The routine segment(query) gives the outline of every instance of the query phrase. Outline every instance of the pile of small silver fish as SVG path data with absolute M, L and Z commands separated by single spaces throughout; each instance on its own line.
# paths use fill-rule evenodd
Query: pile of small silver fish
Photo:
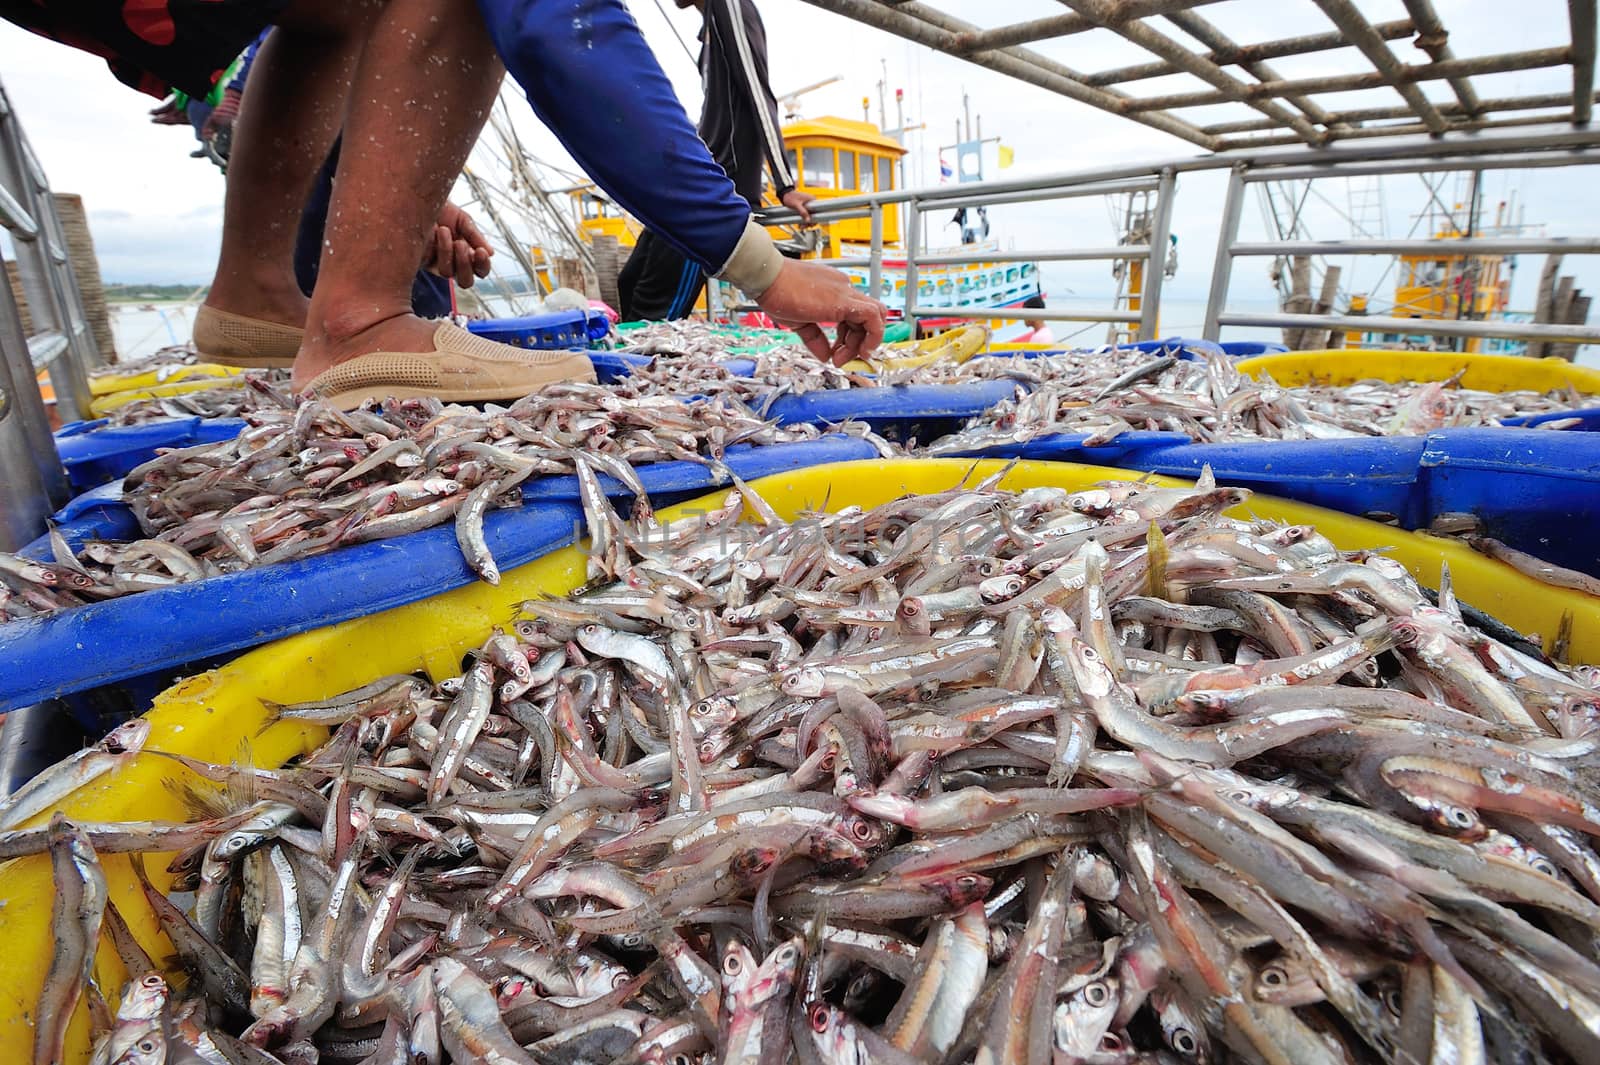
M 1139 430 L 1180 433 L 1200 443 L 1264 440 L 1303 440 L 1425 434 L 1443 428 L 1496 425 L 1504 419 L 1560 412 L 1597 404 L 1595 399 L 1570 390 L 1489 392 L 1461 387 L 1457 382 L 1400 382 L 1364 381 L 1345 386 L 1308 385 L 1288 387 L 1244 374 L 1228 356 L 1205 353 L 1189 361 L 1173 355 L 1145 356 L 1141 363 L 1118 373 L 1112 366 L 1098 373 L 1078 354 L 1025 360 L 999 371 L 983 364 L 1015 360 L 974 359 L 959 371 L 1016 377 L 1030 386 L 929 448 L 931 454 L 950 454 L 998 444 L 1015 443 L 1057 433 L 1085 433 L 1089 447 L 1109 443 L 1124 433 Z M 1576 423 L 1558 418 L 1538 427 L 1561 430 Z
M 146 537 L 131 543 L 91 543 L 76 551 L 57 539 L 51 564 L 0 554 L 0 622 L 263 564 L 300 558 L 345 544 L 410 533 L 455 518 L 463 549 L 474 571 L 493 584 L 498 572 L 481 536 L 482 514 L 493 505 L 515 505 L 517 485 L 529 477 L 575 473 L 592 481 L 598 472 L 636 486 L 635 465 L 680 458 L 716 466 L 726 445 L 810 440 L 822 430 L 764 423 L 769 406 L 781 395 L 902 384 L 950 384 L 999 379 L 1017 381 L 1017 395 L 971 419 L 963 429 L 910 452 L 939 456 L 961 454 L 1058 433 L 1083 433 L 1092 447 L 1134 430 L 1177 431 L 1199 442 L 1348 438 L 1492 424 L 1503 418 L 1561 411 L 1595 403 L 1573 392 L 1480 392 L 1448 382 L 1285 387 L 1243 375 L 1230 357 L 1201 353 L 1193 361 L 1129 348 L 1071 352 L 1034 358 L 981 358 L 872 375 L 822 364 L 797 344 L 754 355 L 754 373 L 735 376 L 721 361 L 736 338 L 715 333 L 702 323 L 660 323 L 631 334 L 632 350 L 659 356 L 617 385 L 566 386 L 487 412 L 408 401 L 388 413 L 361 411 L 345 416 L 312 401 L 299 406 L 280 380 L 250 373 L 241 385 L 124 406 L 123 422 L 144 420 L 150 411 L 241 416 L 252 425 L 234 441 L 169 451 L 129 475 L 126 495 Z M 908 453 L 857 425 L 842 428 L 872 438 L 883 456 Z
M 303 761 L 275 771 L 178 759 L 213 796 L 191 823 L 18 825 L 70 789 L 130 758 L 161 757 L 125 731 L 0 807 L 0 856 L 50 851 L 57 881 L 56 950 L 35 1017 L 37 1063 L 54 1061 L 99 940 L 111 939 L 132 977 L 95 1021 L 96 1062 L 489 1062 L 497 1065 L 1044 1064 L 1600 1061 L 1600 679 L 1594 669 L 1562 667 L 1441 590 L 1430 594 L 1383 554 L 1343 554 L 1312 528 L 1224 517 L 1248 493 L 1214 486 L 999 490 L 998 481 L 786 522 L 744 488 L 711 513 L 670 525 L 591 501 L 590 583 L 571 597 L 524 603 L 526 619 L 490 637 L 461 676 L 436 684 L 398 675 L 321 702 L 269 707 L 280 721 L 329 726 L 328 742 Z M 97 853 L 169 852 L 183 908 L 148 883 L 145 892 L 187 975 L 183 990 L 165 980 L 107 899 Z
M 173 395 L 133 400 L 111 410 L 107 415 L 108 424 L 117 427 L 145 424 L 175 418 L 241 418 L 251 411 L 289 407 L 295 404 L 289 393 L 289 372 L 282 370 L 253 370 L 212 387 Z
M 43 563 L 0 552 L 0 621 L 326 552 L 336 547 L 416 532 L 454 519 L 458 540 L 469 565 L 484 580 L 497 584 L 500 573 L 484 540 L 483 521 L 489 508 L 521 503 L 520 486 L 532 477 L 577 474 L 583 493 L 600 493 L 599 475 L 610 475 L 649 505 L 635 467 L 677 459 L 705 464 L 728 483 L 734 476 L 720 461 L 727 447 L 814 439 L 821 433 L 809 426 L 777 427 L 728 394 L 693 403 L 653 392 L 647 379 L 615 385 L 570 384 L 554 387 L 506 407 L 445 406 L 434 400 L 406 400 L 376 411 L 341 412 L 323 402 L 294 403 L 254 377 L 251 389 L 282 402 L 246 413 L 248 427 L 232 440 L 167 450 L 129 473 L 123 495 L 146 537 L 127 543 L 90 542 L 75 551 L 59 534 L 52 534 L 53 561 Z M 870 437 L 863 425 L 849 430 Z

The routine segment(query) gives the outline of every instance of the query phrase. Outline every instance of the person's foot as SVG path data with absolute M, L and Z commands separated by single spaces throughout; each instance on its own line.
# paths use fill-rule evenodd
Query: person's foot
M 295 361 L 291 384 L 296 393 L 303 391 L 319 376 L 340 363 L 376 352 L 403 352 L 424 353 L 434 351 L 434 335 L 440 323 L 420 318 L 410 313 L 399 313 L 353 328 L 342 328 L 336 323 L 326 323 L 321 330 L 308 331 Z
M 204 303 L 197 312 L 192 337 L 194 346 L 201 360 L 221 365 L 256 369 L 291 368 L 303 341 L 303 330 L 297 326 L 220 309 Z
M 595 382 L 593 365 L 584 352 L 528 350 L 491 342 L 445 321 L 430 322 L 403 314 L 380 322 L 333 346 L 327 336 L 309 336 L 296 362 L 292 385 L 296 392 L 308 392 L 341 409 L 352 409 L 369 400 L 382 401 L 392 398 L 433 397 L 445 402 L 514 401 L 558 382 Z M 325 366 L 314 375 L 308 371 Z
M 203 359 L 220 364 L 253 368 L 290 368 L 302 343 L 309 302 L 296 288 L 267 284 L 229 284 L 220 277 L 213 284 L 196 317 L 193 338 L 196 350 Z

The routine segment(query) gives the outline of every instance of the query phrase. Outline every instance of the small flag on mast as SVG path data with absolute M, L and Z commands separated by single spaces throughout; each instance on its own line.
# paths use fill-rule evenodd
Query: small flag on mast
M 940 183 L 945 183 L 954 176 L 954 171 L 941 152 L 939 159 Z
M 998 168 L 1003 169 L 1011 167 L 1014 162 L 1014 150 L 1010 147 L 1003 144 L 998 144 Z

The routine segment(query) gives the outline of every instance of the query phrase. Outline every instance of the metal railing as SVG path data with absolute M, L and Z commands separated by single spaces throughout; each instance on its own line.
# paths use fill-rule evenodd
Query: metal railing
M 806 0 L 814 6 L 1183 139 L 1215 153 L 1273 144 L 1323 145 L 1340 140 L 1473 131 L 1532 122 L 1566 121 L 1579 125 L 1589 123 L 1595 98 L 1596 0 L 1568 0 L 1568 43 L 1560 47 L 1463 57 L 1453 55 L 1448 30 L 1429 0 L 1403 0 L 1408 18 L 1373 24 L 1348 0 L 1300 0 L 1326 20 L 1328 31 L 1249 44 L 1235 41 L 1196 11 L 1219 0 L 1060 0 L 1070 12 L 985 29 L 918 0 Z M 1085 74 L 1024 45 L 1096 31 L 1110 32 L 1149 53 L 1152 61 Z M 1571 93 L 1483 99 L 1470 81 L 1473 76 L 1570 66 Z M 1350 74 L 1291 79 L 1280 76 L 1267 60 L 1327 52 L 1353 48 L 1369 68 Z M 1335 111 L 1315 100 L 1319 94 L 1374 88 L 1391 88 L 1403 105 Z M 1205 84 L 1202 90 L 1139 97 L 1125 90 L 1136 82 L 1178 73 Z M 1253 118 L 1201 125 L 1173 112 L 1228 103 L 1257 112 Z M 1389 44 L 1408 40 L 1429 62 L 1405 63 Z M 1423 82 L 1446 82 L 1454 100 L 1436 103 L 1420 88 Z M 1517 113 L 1531 110 L 1558 111 L 1531 119 Z
M 30 147 L 4 88 L 0 83 L 0 225 L 7 231 L 15 256 L 19 283 L 32 323 L 32 334 L 24 333 L 20 312 L 9 284 L 0 286 L 0 550 L 13 550 L 43 533 L 48 515 L 67 500 L 68 488 L 36 378 L 45 370 L 64 421 L 89 416 L 88 371 L 105 363 L 86 320 L 76 278 L 68 258 L 64 233 L 45 175 Z
M 901 230 L 904 235 L 905 288 L 900 310 L 906 321 L 933 318 L 987 320 L 1029 319 L 1050 321 L 1133 323 L 1140 340 L 1154 339 L 1164 272 L 1159 268 L 1146 270 L 1141 307 L 1150 310 L 1071 310 L 1044 308 L 961 306 L 921 306 L 918 302 L 918 271 L 926 266 L 1096 261 L 1150 261 L 1153 249 L 1166 247 L 1175 188 L 1175 173 L 1168 167 L 1154 176 L 1116 180 L 1062 175 L 1031 185 L 1007 188 L 996 183 L 971 183 L 932 190 L 898 191 L 836 199 L 812 206 L 812 216 L 828 222 L 868 217 L 872 226 L 868 255 L 821 258 L 812 261 L 839 267 L 868 267 L 870 292 L 880 294 L 885 253 L 882 218 L 883 208 L 893 205 L 902 207 Z M 1052 201 L 1089 196 L 1153 191 L 1155 195 L 1150 243 L 1068 249 L 955 251 L 930 253 L 921 248 L 921 216 L 928 211 Z M 764 221 L 784 223 L 799 220 L 792 212 L 775 210 L 763 213 Z
M 1553 127 L 1351 141 L 1320 149 L 1269 147 L 1009 180 L 845 196 L 811 204 L 812 217 L 823 222 L 865 217 L 875 219 L 868 255 L 814 260 L 838 266 L 868 267 L 870 292 L 879 292 L 884 254 L 881 213 L 888 206 L 902 204 L 906 285 L 902 311 L 906 318 L 1012 319 L 1024 316 L 1018 308 L 929 308 L 916 305 L 917 268 L 944 263 L 1151 260 L 1154 249 L 1165 248 L 1180 173 L 1231 169 L 1215 256 L 1203 336 L 1217 341 L 1224 326 L 1349 329 L 1456 337 L 1527 339 L 1577 343 L 1600 343 L 1600 326 L 1473 320 L 1463 321 L 1236 312 L 1225 307 L 1235 257 L 1306 254 L 1392 254 L 1436 251 L 1466 254 L 1553 253 L 1600 254 L 1600 238 L 1478 238 L 1441 242 L 1388 240 L 1239 242 L 1238 235 L 1247 183 L 1432 172 L 1527 169 L 1600 164 L 1600 129 Z M 1140 191 L 1157 193 L 1149 244 L 1080 249 L 932 254 L 921 248 L 919 218 L 925 211 L 965 206 L 1039 202 Z M 1158 259 L 1146 272 L 1139 311 L 1028 309 L 1028 319 L 1137 324 L 1139 340 L 1154 339 L 1160 312 L 1163 275 Z M 771 209 L 761 214 L 767 224 L 793 224 L 799 220 L 792 210 Z
M 1238 234 L 1247 185 L 1265 182 L 1465 170 L 1473 171 L 1600 165 L 1600 155 L 1560 150 L 1542 154 L 1487 153 L 1473 157 L 1384 161 L 1350 166 L 1307 167 L 1291 165 L 1258 169 L 1243 164 L 1234 166 L 1227 189 L 1202 334 L 1214 341 L 1227 326 L 1370 332 L 1472 339 L 1501 339 L 1579 343 L 1600 342 L 1600 325 L 1521 323 L 1503 319 L 1390 317 L 1361 315 L 1317 315 L 1283 312 L 1250 312 L 1230 310 L 1226 307 L 1234 260 L 1239 257 L 1267 257 L 1373 255 L 1500 256 L 1518 254 L 1600 254 L 1600 238 L 1465 237 L 1446 240 L 1391 239 L 1239 241 Z

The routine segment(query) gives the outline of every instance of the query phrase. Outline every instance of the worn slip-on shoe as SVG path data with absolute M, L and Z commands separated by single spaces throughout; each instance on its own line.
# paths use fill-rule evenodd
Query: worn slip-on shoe
M 257 369 L 290 368 L 302 343 L 303 330 L 279 323 L 244 316 L 202 305 L 198 310 L 193 331 L 194 346 L 203 361 L 226 366 Z
M 584 352 L 521 349 L 486 340 L 445 321 L 435 330 L 433 352 L 374 352 L 338 364 L 316 377 L 307 390 L 342 410 L 352 410 L 369 400 L 433 397 L 445 402 L 515 401 L 557 382 L 596 382 L 595 370 Z

